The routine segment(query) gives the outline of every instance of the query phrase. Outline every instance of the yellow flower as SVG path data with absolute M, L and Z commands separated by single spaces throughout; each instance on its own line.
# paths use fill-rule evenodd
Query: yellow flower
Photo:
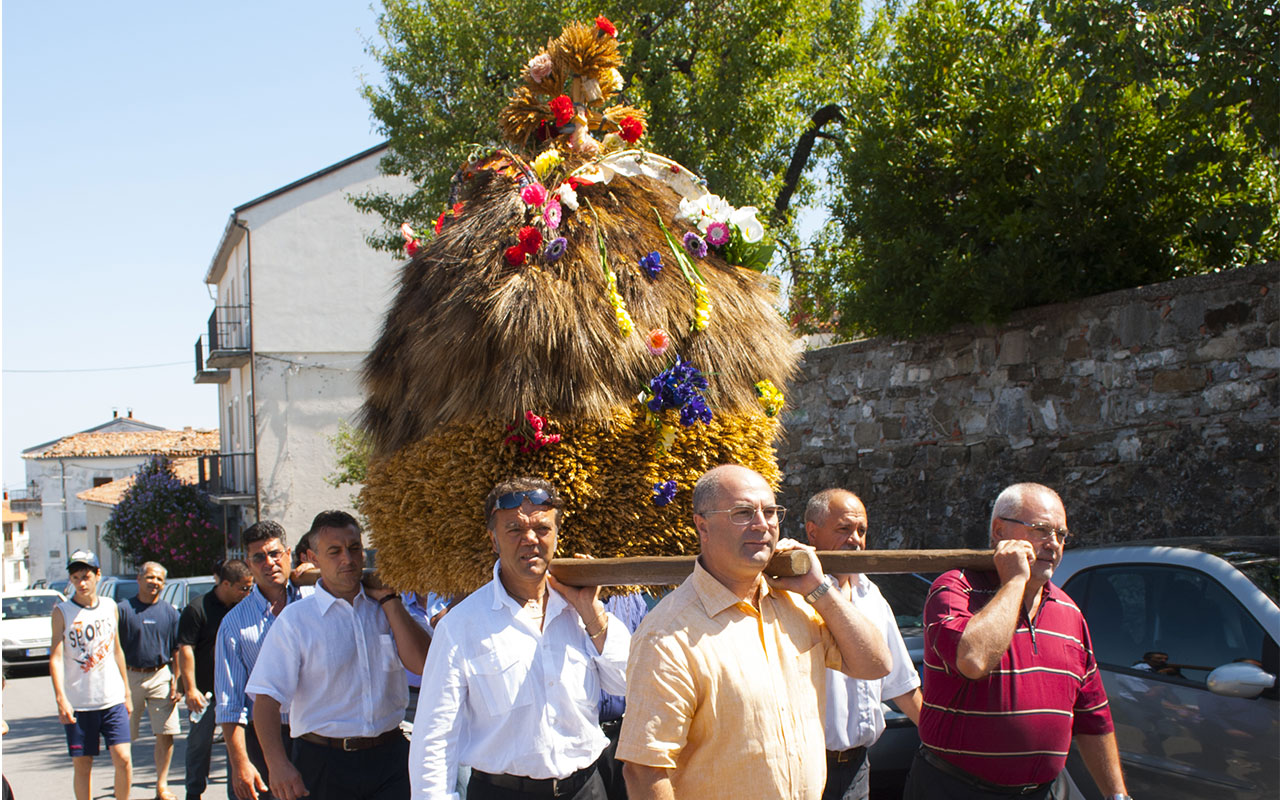
M 709 313 L 711 307 L 707 293 L 704 285 L 700 283 L 695 283 L 693 288 L 695 293 L 695 307 L 694 320 L 691 327 L 695 331 L 701 331 L 706 329 L 709 325 L 710 320 Z
M 781 411 L 785 402 L 784 396 L 772 381 L 767 378 L 754 384 L 758 400 L 766 416 L 774 417 Z
M 535 171 L 540 179 L 545 177 L 550 171 L 562 163 L 563 158 L 555 147 L 551 147 L 537 156 L 533 163 Z

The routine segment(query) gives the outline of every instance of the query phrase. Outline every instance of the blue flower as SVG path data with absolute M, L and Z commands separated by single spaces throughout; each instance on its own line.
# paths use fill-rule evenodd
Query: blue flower
M 649 411 L 656 413 L 669 409 L 679 409 L 681 413 L 680 423 L 686 427 L 698 422 L 709 423 L 713 417 L 701 393 L 708 388 L 707 381 L 697 368 L 678 357 L 673 365 L 656 376 L 651 380 L 648 391 L 651 396 L 646 405 Z
M 677 491 L 677 484 L 674 479 L 654 484 L 652 501 L 655 506 L 662 507 L 667 505 L 673 501 Z
M 565 237 L 556 237 L 548 243 L 543 252 L 544 259 L 548 262 L 555 262 L 564 255 L 567 247 L 567 241 Z
M 662 268 L 661 255 L 658 251 L 653 251 L 639 260 L 640 266 L 651 280 L 655 279 Z

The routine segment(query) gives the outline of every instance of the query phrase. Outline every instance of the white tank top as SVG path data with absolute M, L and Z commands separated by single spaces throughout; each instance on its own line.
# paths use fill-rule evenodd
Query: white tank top
M 78 711 L 104 710 L 125 701 L 125 685 L 115 658 L 118 621 L 116 602 L 111 599 L 99 596 L 95 607 L 85 608 L 70 600 L 58 604 L 64 621 L 63 650 L 64 691 L 72 708 Z

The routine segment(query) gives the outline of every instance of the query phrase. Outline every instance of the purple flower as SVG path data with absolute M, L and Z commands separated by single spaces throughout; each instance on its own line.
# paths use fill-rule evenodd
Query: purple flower
M 677 492 L 677 484 L 674 479 L 654 484 L 652 501 L 655 506 L 662 507 L 667 505 L 673 501 Z
M 705 258 L 707 254 L 707 246 L 705 241 L 695 233 L 689 232 L 684 235 L 682 241 L 688 253 L 699 258 Z
M 556 237 L 547 244 L 543 252 L 544 259 L 548 262 L 554 262 L 560 259 L 564 254 L 567 248 L 567 241 L 565 237 Z
M 661 255 L 658 251 L 653 251 L 641 258 L 639 262 L 640 266 L 651 280 L 655 279 L 662 268 Z
M 719 247 L 727 244 L 730 238 L 730 231 L 728 225 L 723 222 L 716 221 L 711 223 L 707 226 L 706 233 L 706 239 L 707 243 L 713 246 Z
M 701 393 L 708 388 L 707 380 L 693 365 L 677 357 L 675 364 L 655 377 L 651 382 L 648 390 L 651 397 L 646 406 L 654 414 L 669 409 L 681 409 L 680 422 L 687 427 L 697 422 L 709 423 L 713 417 Z

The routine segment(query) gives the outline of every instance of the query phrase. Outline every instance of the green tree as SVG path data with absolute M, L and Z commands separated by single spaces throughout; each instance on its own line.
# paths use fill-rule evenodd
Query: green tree
M 857 5 L 805 0 L 735 0 L 723 3 L 609 2 L 602 5 L 574 0 L 558 5 L 529 0 L 385 0 L 379 24 L 380 42 L 369 45 L 384 71 L 382 83 L 364 88 L 373 115 L 392 146 L 382 165 L 384 173 L 409 176 L 417 190 L 406 196 L 375 192 L 355 199 L 358 207 L 382 216 L 385 228 L 370 243 L 391 252 L 402 247 L 399 226 L 405 221 L 427 230 L 445 205 L 450 177 L 467 157 L 500 143 L 495 121 L 527 60 L 567 22 L 589 20 L 602 12 L 617 26 L 624 63 L 624 101 L 648 111 L 647 146 L 703 174 L 714 191 L 736 204 L 776 210 L 776 226 L 785 228 L 792 199 L 806 199 L 813 186 L 804 178 L 807 153 L 795 160 L 797 140 L 808 130 L 818 131 L 832 117 L 829 105 L 839 75 L 836 37 L 859 12 Z
M 998 320 L 1014 309 L 1273 258 L 1280 252 L 1274 120 L 1259 119 L 1275 102 L 1274 59 L 1259 70 L 1263 24 L 1261 4 L 1246 4 L 1250 17 L 1235 24 L 1238 36 L 1222 48 L 1204 43 L 1228 27 L 1222 14 L 1165 3 L 1160 13 L 1144 17 L 1106 0 L 1063 0 L 1041 8 L 1013 0 L 920 0 L 911 6 L 882 8 L 853 43 L 845 80 L 843 138 L 837 151 L 832 223 L 815 238 L 813 264 L 793 274 L 793 317 L 802 322 L 837 315 L 842 334 L 920 334 L 961 322 Z M 1229 63 L 1256 78 L 1241 90 L 1226 78 Z M 1176 32 L 1163 23 L 1143 34 L 1144 20 L 1183 20 Z
M 171 577 L 184 577 L 209 574 L 224 552 L 224 535 L 214 523 L 216 509 L 205 494 L 194 485 L 182 483 L 175 474 L 172 463 L 167 458 L 157 457 L 145 464 L 106 522 L 105 541 L 133 564 L 155 561 L 164 565 Z

